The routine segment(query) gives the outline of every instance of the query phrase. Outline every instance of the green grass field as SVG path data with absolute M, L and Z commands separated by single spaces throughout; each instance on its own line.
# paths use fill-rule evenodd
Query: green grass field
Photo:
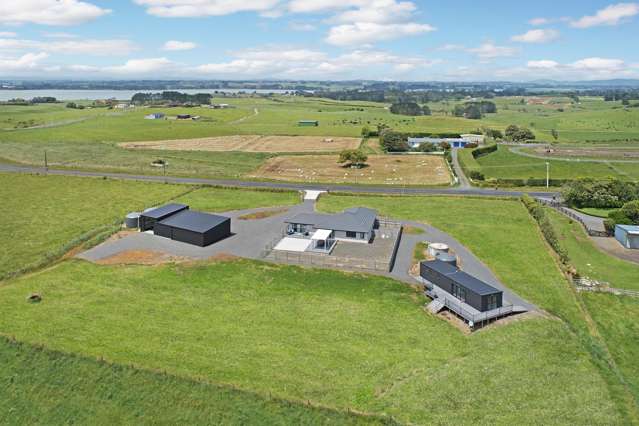
M 550 163 L 550 179 L 575 179 L 588 177 L 598 179 L 618 178 L 624 180 L 639 180 L 639 164 L 628 163 L 575 161 L 549 160 L 523 156 L 512 152 L 508 146 L 500 146 L 496 152 L 484 155 L 476 159 L 472 157 L 472 150 L 467 149 L 459 151 L 459 158 L 467 170 L 480 170 L 487 179 L 537 179 L 546 180 L 546 162 Z
M 127 212 L 141 210 L 170 200 L 194 189 L 195 187 L 90 178 L 4 174 L 0 173 L 0 196 L 7 212 L 0 223 L 0 232 L 5 243 L 0 255 L 0 278 L 10 273 L 35 266 L 59 257 L 81 242 L 104 233 L 112 233 Z M 222 211 L 295 204 L 299 199 L 298 193 L 241 190 L 226 188 L 201 188 L 177 199 L 190 205 L 194 208 L 212 211 Z
M 466 336 L 450 325 L 422 311 L 423 297 L 412 289 L 386 278 L 241 261 L 195 266 L 129 267 L 101 267 L 81 261 L 68 261 L 46 272 L 14 281 L 0 287 L 0 331 L 19 340 L 124 365 L 162 371 L 177 376 L 236 386 L 259 394 L 370 413 L 388 413 L 402 422 L 473 424 L 479 421 L 505 425 L 516 421 L 606 424 L 621 423 L 605 384 L 578 340 L 559 321 L 541 318 L 518 322 Z M 29 291 L 40 291 L 43 302 L 31 305 L 24 300 Z M 459 389 L 482 389 L 482 392 L 464 392 Z M 525 415 L 518 407 L 526 406 Z
M 385 418 L 367 417 L 261 397 L 251 393 L 151 371 L 145 371 L 70 354 L 52 351 L 0 338 L 0 424 L 7 424 L 178 424 L 244 424 L 258 418 L 262 424 L 283 425 L 294 423 L 301 424 L 384 424 Z
M 431 104 L 433 116 L 411 117 L 390 114 L 385 104 L 365 102 L 342 102 L 325 99 L 280 96 L 272 98 L 222 98 L 213 101 L 229 103 L 236 108 L 221 110 L 201 108 L 138 108 L 132 111 L 97 109 L 71 110 L 61 104 L 29 106 L 0 106 L 0 160 L 42 165 L 45 149 L 51 166 L 151 174 L 161 174 L 161 170 L 151 167 L 151 161 L 161 158 L 169 162 L 169 173 L 180 176 L 241 177 L 256 169 L 269 157 L 263 154 L 126 150 L 117 146 L 119 142 L 150 140 L 179 139 L 244 134 L 283 135 L 359 136 L 364 125 L 374 129 L 379 123 L 401 131 L 441 133 L 464 133 L 483 127 L 502 129 L 513 123 L 533 128 L 540 140 L 551 141 L 550 129 L 558 129 L 560 142 L 611 141 L 616 145 L 639 140 L 639 108 L 624 109 L 616 102 L 606 103 L 596 98 L 583 98 L 580 104 L 572 104 L 568 98 L 552 98 L 544 105 L 521 104 L 522 98 L 495 98 L 499 113 L 486 115 L 482 120 L 470 120 L 451 116 L 450 112 L 457 102 L 451 101 Z M 546 177 L 544 160 L 524 158 L 499 153 L 481 160 L 482 169 L 488 177 L 504 177 L 517 178 Z M 585 175 L 595 177 L 617 175 L 638 179 L 637 165 L 572 165 L 554 161 L 553 177 L 560 178 Z M 143 116 L 152 112 L 165 112 L 168 116 L 183 113 L 203 116 L 201 121 L 145 120 Z M 298 127 L 297 122 L 302 119 L 320 120 L 319 127 Z M 18 122 L 48 127 L 29 129 L 15 129 Z M 373 142 L 364 147 L 370 154 L 378 150 Z

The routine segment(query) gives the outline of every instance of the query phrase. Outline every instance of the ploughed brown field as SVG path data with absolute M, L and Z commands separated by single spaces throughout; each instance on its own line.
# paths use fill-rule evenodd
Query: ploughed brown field
M 121 143 L 120 147 L 131 149 L 179 150 L 192 151 L 235 151 L 265 153 L 290 152 L 300 153 L 307 152 L 334 152 L 346 149 L 357 149 L 360 144 L 360 138 L 346 137 L 302 136 L 270 136 L 248 135 L 234 135 L 232 136 L 225 136 L 189 139 L 131 142 Z
M 405 185 L 445 185 L 451 183 L 451 177 L 444 158 L 440 156 L 430 155 L 373 155 L 369 156 L 366 167 L 360 168 L 345 167 L 337 162 L 339 156 L 327 155 L 302 155 L 300 156 L 281 156 L 270 158 L 256 171 L 250 174 L 250 177 L 291 181 L 328 183 L 384 184 L 400 186 Z

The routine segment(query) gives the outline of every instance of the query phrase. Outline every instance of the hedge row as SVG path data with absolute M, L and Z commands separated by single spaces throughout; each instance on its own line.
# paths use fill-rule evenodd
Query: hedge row
M 480 157 L 497 151 L 498 147 L 496 144 L 492 144 L 494 145 L 488 145 L 483 147 L 477 148 L 472 151 L 472 156 L 476 159 Z
M 544 237 L 548 243 L 557 254 L 564 265 L 568 265 L 570 260 L 566 250 L 560 245 L 558 237 L 550 221 L 546 215 L 544 208 L 540 203 L 529 196 L 525 194 L 520 198 L 522 202 L 528 210 L 532 217 L 535 219 L 539 226 Z

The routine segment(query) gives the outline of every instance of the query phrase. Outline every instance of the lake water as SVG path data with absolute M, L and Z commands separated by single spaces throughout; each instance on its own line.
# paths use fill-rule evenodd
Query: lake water
M 22 90 L 4 89 L 0 91 L 0 101 L 6 101 L 16 98 L 20 98 L 28 100 L 37 97 L 47 96 L 54 97 L 58 100 L 66 101 L 71 100 L 88 100 L 109 99 L 114 98 L 120 100 L 130 100 L 135 93 L 143 92 L 146 93 L 163 91 L 165 89 L 153 90 L 53 90 Z M 252 93 L 267 94 L 269 93 L 282 94 L 287 92 L 287 90 L 265 90 L 243 89 L 170 89 L 188 94 L 221 92 L 224 93 Z

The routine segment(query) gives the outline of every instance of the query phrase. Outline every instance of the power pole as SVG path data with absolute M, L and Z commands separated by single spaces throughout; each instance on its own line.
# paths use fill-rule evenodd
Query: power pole
M 167 183 L 166 176 L 166 167 L 167 165 L 165 160 L 163 163 L 163 169 L 164 183 Z
M 44 159 L 45 173 L 48 173 L 48 167 L 47 152 L 48 151 L 44 150 Z
M 546 187 L 548 190 L 549 186 L 549 179 L 550 167 L 550 163 L 548 162 L 546 162 Z

